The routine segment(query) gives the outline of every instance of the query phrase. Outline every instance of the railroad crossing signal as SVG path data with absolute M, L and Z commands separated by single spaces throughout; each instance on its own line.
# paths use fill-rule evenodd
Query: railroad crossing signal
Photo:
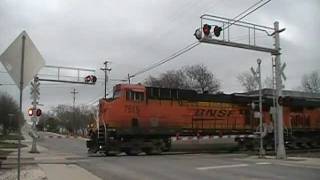
M 202 32 L 201 31 L 200 28 L 196 29 L 195 34 L 194 32 L 194 37 L 195 35 L 196 39 L 201 40 L 202 38 L 202 34 L 203 31 L 204 37 L 208 38 L 212 38 L 212 35 L 211 30 L 212 26 L 208 24 L 204 24 L 202 28 Z M 223 31 L 222 27 L 218 26 L 215 25 L 213 29 L 213 32 L 214 36 L 219 37 L 221 33 L 221 31 Z
M 199 42 L 226 46 L 240 48 L 257 51 L 270 53 L 273 56 L 275 56 L 275 93 L 275 98 L 278 99 L 278 97 L 282 96 L 282 92 L 283 84 L 282 86 L 281 76 L 286 79 L 283 72 L 285 65 L 284 63 L 281 67 L 280 38 L 279 34 L 285 30 L 285 28 L 279 30 L 279 22 L 274 22 L 274 27 L 270 27 L 227 18 L 215 16 L 213 15 L 205 14 L 200 17 L 201 19 L 201 27 L 203 26 L 204 22 L 207 23 L 219 24 L 224 29 L 216 28 L 216 33 L 214 32 L 215 35 L 220 35 L 219 32 L 223 31 L 223 35 L 219 38 L 202 37 L 202 33 L 203 32 L 199 33 L 199 29 L 196 30 L 195 35 Z M 276 117 L 276 133 L 277 137 L 275 139 L 277 140 L 278 144 L 275 149 L 276 149 L 276 153 L 277 159 L 286 159 L 286 154 L 284 145 L 283 122 L 283 109 L 281 105 L 277 103 L 276 106 L 277 110 Z M 247 42 L 244 42 L 237 40 L 232 39 L 230 35 L 230 26 L 240 28 L 248 32 L 247 36 L 248 40 Z M 260 33 L 265 34 L 266 37 L 274 37 L 274 45 L 273 47 L 261 44 L 262 45 L 258 45 L 256 33 Z
M 33 116 L 33 109 L 31 108 L 28 109 L 28 114 L 29 116 Z
M 90 83 L 95 84 L 97 80 L 97 77 L 93 75 L 89 75 L 85 77 L 85 83 Z
M 217 37 L 219 37 L 221 33 L 222 29 L 221 27 L 217 26 L 215 26 L 214 29 L 214 35 Z
M 33 82 L 31 82 L 31 90 L 30 95 L 31 93 L 31 99 L 35 100 L 39 100 L 40 98 L 40 86 L 39 88 L 40 84 L 39 79 L 38 77 L 35 77 Z
M 28 115 L 31 116 L 37 116 L 38 117 L 42 115 L 42 110 L 40 109 L 29 108 L 28 111 Z
M 204 24 L 203 28 L 203 32 L 205 36 L 209 36 L 210 34 L 211 26 L 207 24 Z
M 285 61 L 281 66 L 280 69 L 280 73 L 283 79 L 286 80 L 287 79 L 285 73 L 284 75 L 284 70 L 286 66 L 286 65 Z

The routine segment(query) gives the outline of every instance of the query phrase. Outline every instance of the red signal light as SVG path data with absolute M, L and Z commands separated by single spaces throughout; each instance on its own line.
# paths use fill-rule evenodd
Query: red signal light
M 91 75 L 91 80 L 94 84 L 97 80 L 97 77 L 93 75 Z
M 85 77 L 85 83 L 95 83 L 97 81 L 97 77 L 93 75 L 89 75 Z
M 31 108 L 28 109 L 28 114 L 29 116 L 33 116 L 33 109 Z
M 214 35 L 217 37 L 219 37 L 221 33 L 222 29 L 221 27 L 217 26 L 215 26 L 214 29 Z
M 85 82 L 87 83 L 91 81 L 91 76 L 89 75 L 85 77 Z
M 36 116 L 41 116 L 42 112 L 41 109 L 37 109 L 36 112 Z
M 209 36 L 211 28 L 211 26 L 207 24 L 204 24 L 203 29 L 203 33 L 206 35 L 204 36 Z

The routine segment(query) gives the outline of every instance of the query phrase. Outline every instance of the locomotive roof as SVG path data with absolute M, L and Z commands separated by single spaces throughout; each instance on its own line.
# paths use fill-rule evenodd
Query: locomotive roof
M 158 87 L 146 87 L 140 84 L 119 84 L 114 87 L 114 89 L 130 89 L 138 91 L 146 91 L 146 99 L 171 100 L 181 100 L 190 101 L 197 102 L 195 101 L 210 102 L 224 102 L 244 104 L 248 104 L 252 102 L 256 102 L 258 99 L 259 91 L 253 91 L 242 93 L 236 93 L 228 94 L 220 93 L 216 94 L 198 93 L 194 90 L 188 89 L 162 88 Z M 320 93 L 311 93 L 296 91 L 287 90 L 283 90 L 282 92 L 288 106 L 293 106 L 316 107 L 320 107 Z M 263 103 L 271 106 L 273 103 L 273 89 L 262 89 L 263 99 Z
M 146 91 L 147 99 L 171 100 L 180 100 L 193 101 L 214 102 L 225 102 L 240 103 L 244 104 L 251 103 L 255 97 L 251 97 L 248 95 L 242 96 L 244 95 L 229 94 L 225 94 L 221 93 L 217 94 L 200 94 L 195 91 L 196 90 L 184 89 L 163 88 L 155 87 L 146 87 Z
M 300 98 L 320 98 L 320 93 L 315 93 L 305 92 L 289 90 L 283 90 L 282 92 L 283 96 L 297 97 Z M 261 90 L 263 91 L 262 92 L 263 96 L 273 96 L 274 92 L 274 90 L 269 88 L 265 88 Z M 239 94 L 254 95 L 258 95 L 260 91 L 256 90 L 254 91 L 253 91 L 242 93 L 237 93 Z
M 147 99 L 172 100 L 183 100 L 192 101 L 215 102 L 226 102 L 244 104 L 248 104 L 254 101 L 258 101 L 258 95 L 259 91 L 255 91 L 244 93 L 222 94 L 224 93 L 214 94 L 203 94 L 197 93 L 195 90 L 185 89 L 159 88 L 160 87 L 146 87 L 146 91 Z M 291 106 L 299 106 L 316 107 L 320 107 L 320 95 L 316 94 L 294 91 L 285 90 L 283 93 L 284 97 L 291 97 L 285 99 L 288 100 L 287 104 Z M 263 89 L 262 94 L 263 94 L 264 104 L 273 105 L 273 89 Z

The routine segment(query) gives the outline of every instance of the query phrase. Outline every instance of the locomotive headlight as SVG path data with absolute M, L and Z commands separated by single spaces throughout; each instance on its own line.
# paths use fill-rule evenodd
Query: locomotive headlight
M 100 144 L 99 149 L 102 149 L 102 146 Z

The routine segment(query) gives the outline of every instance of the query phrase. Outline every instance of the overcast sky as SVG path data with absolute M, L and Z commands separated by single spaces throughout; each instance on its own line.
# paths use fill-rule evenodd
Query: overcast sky
M 99 70 L 105 60 L 111 61 L 111 68 L 110 79 L 125 79 L 128 73 L 132 74 L 164 58 L 191 43 L 196 41 L 193 34 L 200 23 L 200 15 L 205 13 L 232 18 L 259 0 L 119 0 L 19 0 L 1 0 L 0 5 L 0 53 L 4 52 L 8 45 L 25 29 L 46 61 L 46 65 L 81 67 L 97 69 L 97 75 L 101 76 L 103 71 Z M 285 72 L 287 79 L 285 83 L 286 89 L 298 89 L 303 74 L 316 70 L 320 70 L 319 44 L 320 40 L 320 0 L 272 0 L 270 3 L 247 17 L 243 20 L 272 27 L 275 20 L 280 22 L 280 28 L 286 27 L 286 31 L 281 34 L 282 62 L 288 63 Z M 133 82 L 143 82 L 145 78 L 151 75 L 155 76 L 168 70 L 178 69 L 184 66 L 200 63 L 207 65 L 208 67 L 222 83 L 222 90 L 226 93 L 239 92 L 243 90 L 237 80 L 238 74 L 248 70 L 251 66 L 256 67 L 256 59 L 261 57 L 263 77 L 271 76 L 271 58 L 270 54 L 214 45 L 202 44 L 187 53 L 155 69 L 134 78 Z M 40 103 L 45 104 L 45 109 L 63 103 L 72 105 L 72 97 L 70 92 L 74 86 L 79 91 L 76 104 L 85 104 L 93 101 L 103 95 L 103 87 L 101 82 L 94 86 L 83 86 L 67 84 L 49 85 L 43 81 Z M 18 89 L 14 86 L 0 86 L 0 91 L 9 93 L 18 99 Z M 0 73 L 0 83 L 13 83 L 9 76 L 5 73 Z M 30 104 L 29 91 L 29 86 L 24 93 L 24 103 L 25 109 Z M 245 34 L 234 31 L 232 36 L 245 38 Z M 5 71 L 1 64 L 0 71 Z M 109 88 L 116 83 L 112 81 Z

